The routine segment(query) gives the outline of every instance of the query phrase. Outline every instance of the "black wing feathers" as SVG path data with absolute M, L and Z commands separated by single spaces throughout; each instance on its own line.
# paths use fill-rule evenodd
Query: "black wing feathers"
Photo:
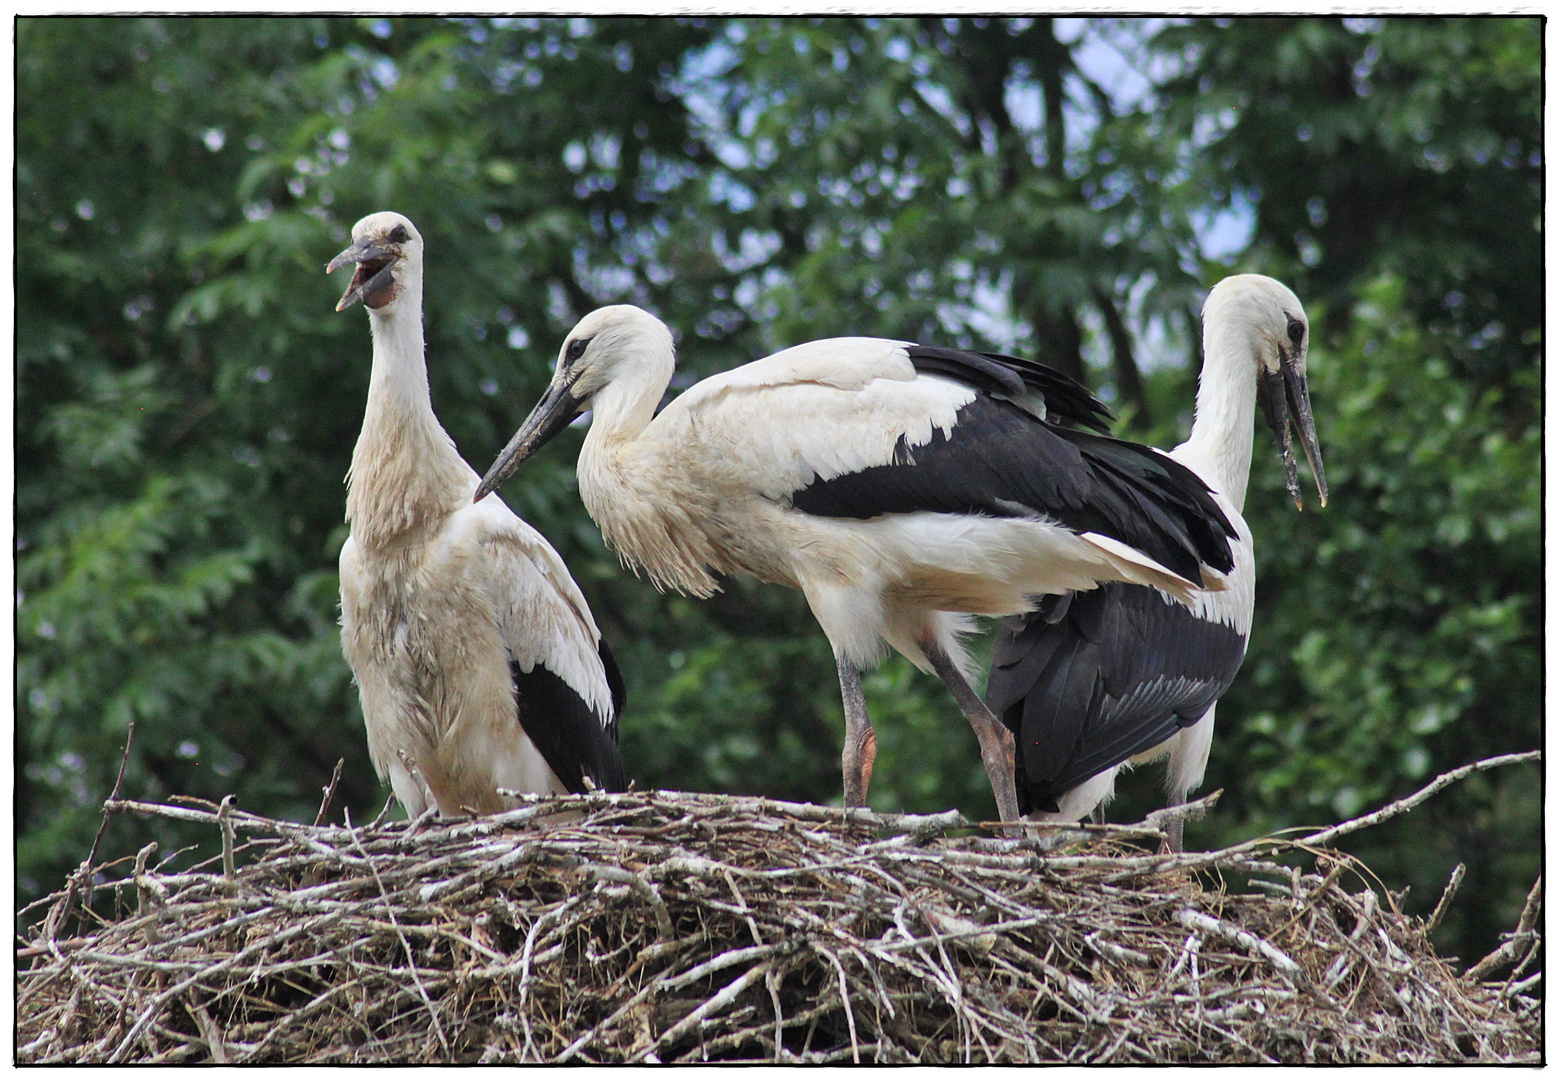
M 1127 543 L 1192 581 L 1199 581 L 1199 562 L 1226 572 L 1233 566 L 1228 540 L 1235 533 L 1203 482 L 1188 469 L 1144 446 L 1041 422 L 1012 403 L 981 394 L 959 411 L 950 435 L 934 428 L 930 442 L 912 447 L 901 438 L 890 463 L 825 480 L 819 479 L 791 496 L 795 509 L 820 516 L 865 519 L 885 514 L 923 511 L 1008 517 L 1044 516 L 1079 532 L 1097 532 Z
M 603 722 L 575 689 L 540 662 L 527 673 L 510 661 L 520 724 L 555 774 L 572 793 L 585 793 L 584 777 L 588 776 L 598 790 L 619 791 L 626 789 L 625 773 L 618 746 L 616 716 L 620 715 L 624 697 L 622 678 L 603 641 L 601 652 L 613 698 L 614 716 Z
M 1198 618 L 1188 608 L 1147 587 L 1110 583 L 1096 589 L 1047 602 L 1034 612 L 1006 619 L 995 644 L 986 700 L 1017 738 L 1018 797 L 1022 812 L 1057 810 L 1056 798 L 1094 775 L 1164 742 L 1180 728 L 1197 722 L 1229 687 L 1244 656 L 1245 638 L 1228 625 Z
M 626 708 L 626 683 L 603 633 L 599 643 L 599 654 L 602 661 L 613 705 L 613 715 L 609 723 L 615 744 L 618 723 Z
M 1038 391 L 1045 397 L 1047 420 L 1073 422 L 1106 434 L 1113 415 L 1085 386 L 1060 371 L 1030 360 L 994 353 L 978 353 L 929 345 L 914 345 L 907 348 L 909 358 L 916 370 L 942 375 L 967 384 L 986 393 L 1018 396 L 1027 391 Z
M 1234 568 L 1229 542 L 1237 533 L 1198 474 L 1168 456 L 1141 444 L 1059 428 L 1055 434 L 1075 444 L 1127 509 L 1128 518 L 1174 548 L 1191 551 L 1202 561 L 1225 574 Z M 1187 570 L 1165 561 L 1170 568 L 1195 581 L 1194 564 Z M 1127 538 L 1104 530 L 1118 539 Z M 1153 555 L 1149 547 L 1140 548 Z

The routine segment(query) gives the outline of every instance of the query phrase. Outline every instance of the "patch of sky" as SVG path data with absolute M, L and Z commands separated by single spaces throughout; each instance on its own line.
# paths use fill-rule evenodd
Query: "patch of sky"
M 382 87 L 387 90 L 393 89 L 398 82 L 399 74 L 397 65 L 387 57 L 377 57 L 370 66 L 370 73 L 374 80 Z
M 1172 20 L 1157 18 L 1124 20 L 1091 18 L 1057 18 L 1055 25 L 1056 38 L 1061 42 L 1073 46 L 1072 55 L 1080 73 L 1106 94 L 1117 114 L 1139 107 L 1151 100 L 1153 87 L 1170 73 L 1170 62 L 1149 52 L 1146 43 Z
M 1149 273 L 1132 285 L 1126 301 L 1124 315 L 1133 332 L 1134 344 L 1134 357 L 1139 368 L 1143 373 L 1184 366 L 1191 351 L 1184 332 L 1184 311 L 1174 309 L 1171 302 L 1155 291 L 1159 283 L 1156 275 Z
M 750 311 L 757 302 L 761 293 L 760 283 L 752 277 L 746 277 L 739 282 L 733 294 L 734 301 L 742 308 Z
M 711 200 L 717 202 L 725 202 L 733 212 L 740 213 L 752 208 L 755 201 L 752 191 L 723 172 L 716 172 L 711 174 L 709 181 L 709 189 Z
M 1005 273 L 994 282 L 974 276 L 972 267 L 965 263 L 952 268 L 956 277 L 972 278 L 972 288 L 967 290 L 968 300 L 962 303 L 947 300 L 937 305 L 938 320 L 948 332 L 963 342 L 977 340 L 990 343 L 999 351 L 1014 352 L 1024 327 L 1010 307 L 1011 273 Z
M 1255 208 L 1242 192 L 1236 191 L 1232 196 L 1230 206 L 1216 210 L 1195 210 L 1189 216 L 1204 258 L 1210 261 L 1226 263 L 1249 246 L 1254 236 L 1255 220 Z
M 955 127 L 961 135 L 967 137 L 970 131 L 969 121 L 962 111 L 955 106 L 951 96 L 945 88 L 924 80 L 916 80 L 915 89 L 926 104 Z
M 547 310 L 549 318 L 554 325 L 572 325 L 583 313 L 572 313 L 567 294 L 561 283 L 552 279 L 548 284 L 548 297 Z
M 629 297 L 636 283 L 634 271 L 622 266 L 576 266 L 576 276 L 593 298 L 602 303 L 613 302 Z
M 615 135 L 606 133 L 592 134 L 590 145 L 590 155 L 598 167 L 615 170 L 618 166 L 621 146 L 621 139 Z
M 724 233 L 715 232 L 712 242 L 712 251 L 730 273 L 742 273 L 767 261 L 780 249 L 782 241 L 776 232 L 746 229 L 739 234 L 737 250 L 732 251 L 726 241 Z
M 1091 307 L 1078 310 L 1078 321 L 1082 334 L 1080 350 L 1085 367 L 1106 376 L 1104 380 L 1094 379 L 1087 380 L 1096 386 L 1095 395 L 1114 410 L 1118 400 L 1113 380 L 1108 378 L 1112 357 L 1107 333 L 1101 313 Z

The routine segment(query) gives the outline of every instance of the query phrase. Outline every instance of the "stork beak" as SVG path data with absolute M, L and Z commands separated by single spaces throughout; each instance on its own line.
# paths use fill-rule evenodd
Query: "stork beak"
M 571 423 L 583 410 L 584 403 L 573 396 L 568 383 L 558 379 L 552 382 L 544 395 L 489 469 L 476 490 L 472 502 L 479 502 L 495 490 L 526 460 Z
M 332 259 L 326 266 L 327 275 L 346 265 L 355 264 L 357 268 L 346 292 L 338 303 L 335 310 L 339 312 L 359 301 L 364 301 L 370 306 L 379 306 L 372 302 L 393 285 L 392 268 L 400 256 L 395 252 L 380 246 L 370 238 L 364 238 Z
M 1321 507 L 1327 506 L 1328 490 L 1321 454 L 1315 429 L 1306 375 L 1290 357 L 1281 356 L 1279 371 L 1263 372 L 1259 386 L 1260 403 L 1276 438 L 1284 461 L 1286 485 L 1298 509 L 1303 508 L 1289 420 L 1291 410 L 1305 456 L 1310 466 L 1319 494 Z

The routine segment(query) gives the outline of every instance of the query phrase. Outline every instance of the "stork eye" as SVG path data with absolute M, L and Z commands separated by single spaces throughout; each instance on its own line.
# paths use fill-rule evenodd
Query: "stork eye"
M 401 225 L 397 225 L 389 234 L 389 238 L 391 242 L 399 244 L 405 243 L 409 239 L 409 235 L 405 227 Z
M 568 343 L 565 353 L 565 360 L 570 363 L 578 360 L 582 355 L 586 349 L 591 339 L 589 338 L 578 338 Z
M 1303 341 L 1305 331 L 1304 324 L 1298 320 L 1290 317 L 1288 324 L 1288 336 L 1293 345 L 1297 347 L 1301 345 Z

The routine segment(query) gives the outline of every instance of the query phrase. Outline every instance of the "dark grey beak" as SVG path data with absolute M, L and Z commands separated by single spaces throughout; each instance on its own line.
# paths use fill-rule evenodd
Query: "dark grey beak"
M 339 312 L 367 297 L 377 296 L 392 285 L 391 269 L 399 257 L 397 253 L 381 247 L 371 239 L 365 238 L 339 254 L 326 265 L 327 275 L 346 265 L 356 264 L 357 268 L 346 292 L 338 303 L 335 310 Z
M 1303 507 L 1290 425 L 1290 411 L 1319 492 L 1320 506 L 1325 507 L 1328 496 L 1328 489 L 1314 423 L 1306 376 L 1293 359 L 1281 354 L 1280 370 L 1261 374 L 1258 398 L 1278 443 L 1284 462 L 1287 487 L 1299 510 Z
M 568 385 L 560 381 L 554 381 L 484 476 L 474 495 L 473 502 L 478 502 L 495 490 L 526 460 L 571 423 L 584 409 L 584 403 L 573 396 Z

